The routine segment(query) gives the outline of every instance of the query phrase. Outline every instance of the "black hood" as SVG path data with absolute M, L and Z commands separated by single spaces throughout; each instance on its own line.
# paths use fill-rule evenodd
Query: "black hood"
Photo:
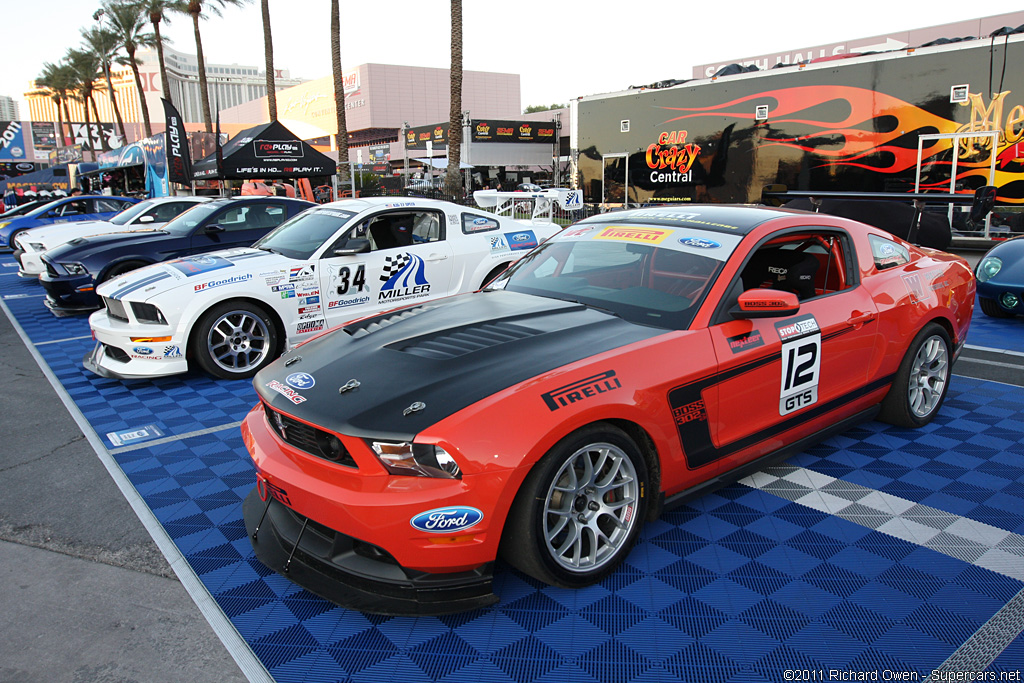
M 76 238 L 46 253 L 54 262 L 79 262 L 89 266 L 92 258 L 99 256 L 104 264 L 125 250 L 132 251 L 139 245 L 145 245 L 146 254 L 160 251 L 157 245 L 166 242 L 178 242 L 182 240 L 182 236 L 154 229 L 96 235 Z M 188 240 L 187 236 L 183 239 Z
M 580 304 L 504 291 L 491 291 L 463 295 L 365 320 L 327 334 L 290 352 L 257 374 L 253 382 L 257 391 L 273 408 L 348 436 L 409 440 L 422 430 L 481 399 L 540 374 L 599 353 L 666 333 L 663 329 L 637 325 Z M 295 389 L 302 381 L 286 382 L 294 373 L 311 375 L 315 384 L 307 389 Z M 297 403 L 266 385 L 275 382 L 307 400 Z M 359 387 L 340 394 L 338 389 L 353 379 L 359 381 Z M 416 402 L 426 404 L 423 410 L 402 414 Z

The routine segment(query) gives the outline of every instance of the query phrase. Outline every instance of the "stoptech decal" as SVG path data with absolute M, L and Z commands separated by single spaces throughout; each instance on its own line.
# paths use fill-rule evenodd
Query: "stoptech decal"
M 609 370 L 599 374 L 576 381 L 540 395 L 551 412 L 586 399 L 621 388 L 621 383 L 614 371 Z
M 632 242 L 646 244 L 659 244 L 672 234 L 672 230 L 668 230 L 649 228 L 615 227 L 608 227 L 592 238 Z
M 276 380 L 273 380 L 265 384 L 265 387 L 284 396 L 293 403 L 297 405 L 307 401 L 306 397 L 299 394 L 292 388 L 287 386 Z
M 775 323 L 780 338 L 783 342 L 781 352 L 782 366 L 779 407 L 779 414 L 784 415 L 817 403 L 821 355 L 821 336 L 819 326 L 811 314 L 792 321 Z
M 252 273 L 248 273 L 243 275 L 237 275 L 220 280 L 212 280 L 212 281 L 195 285 L 194 291 L 198 292 L 226 285 L 234 284 L 248 281 L 252 279 Z
M 484 517 L 483 513 L 477 508 L 465 506 L 454 506 L 456 507 L 440 508 L 426 511 L 413 517 L 410 521 L 412 527 L 418 530 L 431 533 L 451 533 L 464 531 L 480 523 Z
M 764 345 L 764 340 L 759 330 L 755 330 L 727 338 L 726 340 L 732 353 L 735 354 L 750 349 L 759 347 Z
M 222 257 L 210 255 L 197 255 L 167 262 L 170 266 L 189 277 L 208 272 L 234 266 L 232 262 Z
M 421 257 L 407 253 L 403 253 L 392 256 L 387 256 L 381 277 L 384 282 L 378 295 L 378 303 L 404 299 L 411 299 L 429 296 L 430 290 L 430 285 L 425 275 L 425 263 Z

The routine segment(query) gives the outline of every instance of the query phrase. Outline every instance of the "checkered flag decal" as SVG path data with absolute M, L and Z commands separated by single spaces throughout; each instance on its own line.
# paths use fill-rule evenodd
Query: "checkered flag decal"
M 385 263 L 380 280 L 384 282 L 388 281 L 392 276 L 406 266 L 410 262 L 410 257 L 408 253 L 403 253 L 393 256 L 386 256 Z

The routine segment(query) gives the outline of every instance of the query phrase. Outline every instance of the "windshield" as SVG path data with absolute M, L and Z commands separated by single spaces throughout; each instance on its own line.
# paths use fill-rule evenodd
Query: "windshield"
M 194 207 L 189 209 L 164 225 L 161 229 L 166 232 L 179 235 L 188 234 L 197 226 L 213 213 L 223 206 L 216 202 L 212 202 L 208 204 L 198 204 Z
M 151 208 L 158 203 L 156 200 L 150 199 L 128 206 L 119 213 L 109 220 L 110 223 L 118 225 L 124 225 Z
M 580 303 L 607 311 L 631 322 L 670 329 L 684 329 L 689 326 L 700 304 L 722 269 L 741 237 L 700 230 L 637 226 L 612 226 L 602 225 L 580 225 L 567 229 L 533 251 L 507 271 L 491 287 Z
M 270 233 L 253 244 L 254 248 L 267 250 L 300 260 L 307 260 L 327 241 L 356 214 L 352 212 L 325 208 L 318 208 L 308 210 L 287 221 Z

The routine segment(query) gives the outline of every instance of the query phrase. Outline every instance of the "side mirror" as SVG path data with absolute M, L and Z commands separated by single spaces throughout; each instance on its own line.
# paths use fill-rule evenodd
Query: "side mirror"
M 151 215 L 144 215 L 139 218 L 138 221 L 140 224 L 149 223 L 153 223 L 156 219 Z
M 223 226 L 216 224 L 210 224 L 205 227 L 205 232 L 213 234 L 214 233 L 219 233 L 227 231 Z
M 353 255 L 363 253 L 369 253 L 371 250 L 370 240 L 363 238 L 350 238 L 343 247 L 340 247 L 333 250 L 334 256 L 342 256 Z
M 796 314 L 800 307 L 798 298 L 795 293 L 768 289 L 755 288 L 744 292 L 739 296 L 737 305 L 729 312 L 734 319 L 745 319 L 783 317 Z

